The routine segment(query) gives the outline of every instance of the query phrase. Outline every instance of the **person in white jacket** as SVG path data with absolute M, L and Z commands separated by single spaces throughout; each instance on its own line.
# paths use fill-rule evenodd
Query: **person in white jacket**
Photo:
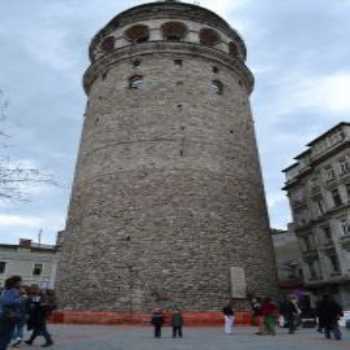
M 224 316 L 225 322 L 225 330 L 224 328 L 225 334 L 231 335 L 232 333 L 233 328 L 234 324 L 234 318 L 235 320 L 233 306 L 233 301 L 231 300 L 223 309 Z

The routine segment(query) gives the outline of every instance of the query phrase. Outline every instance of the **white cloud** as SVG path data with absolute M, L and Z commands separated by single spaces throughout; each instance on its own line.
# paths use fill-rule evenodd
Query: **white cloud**
M 35 228 L 39 227 L 40 228 L 43 224 L 43 219 L 37 217 L 29 216 L 23 216 L 7 214 L 0 214 L 0 227 L 2 226 L 9 227 L 13 226 L 23 228 Z
M 337 72 L 331 75 L 327 75 L 318 77 L 310 77 L 301 81 L 300 86 L 297 86 L 297 91 L 295 91 L 294 100 L 299 101 L 299 106 L 303 108 L 315 108 L 329 111 L 331 113 L 350 114 L 350 100 L 348 91 L 350 87 L 350 72 L 344 71 L 346 72 Z
M 325 75 L 309 75 L 300 70 L 286 74 L 279 74 L 279 72 L 274 73 L 277 77 L 270 85 L 273 101 L 273 103 L 266 103 L 261 106 L 262 110 L 268 111 L 271 119 L 278 118 L 282 115 L 312 111 L 320 111 L 323 115 L 326 111 L 329 115 L 329 119 L 339 118 L 340 115 L 348 117 L 350 110 L 350 100 L 348 95 L 348 91 L 350 87 L 350 71 L 340 71 Z

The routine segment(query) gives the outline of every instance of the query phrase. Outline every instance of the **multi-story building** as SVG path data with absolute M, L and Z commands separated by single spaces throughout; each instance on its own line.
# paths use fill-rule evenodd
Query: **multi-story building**
M 285 170 L 286 182 L 284 189 L 287 191 L 293 216 L 294 227 L 302 253 L 303 269 L 306 287 L 315 291 L 316 294 L 331 293 L 345 306 L 350 307 L 350 123 L 342 122 L 323 134 L 308 144 L 308 149 L 295 158 L 296 162 Z
M 15 275 L 21 276 L 25 285 L 38 285 L 42 288 L 54 288 L 57 266 L 58 256 L 56 246 L 39 244 L 34 243 L 30 240 L 21 239 L 18 245 L 12 244 L 0 244 L 0 288 L 4 285 L 5 280 L 9 277 Z
M 298 243 L 298 241 L 292 226 L 289 224 L 288 231 L 272 229 L 272 236 L 276 260 L 280 290 L 285 294 L 293 293 L 295 291 L 303 288 L 303 281 L 302 258 Z

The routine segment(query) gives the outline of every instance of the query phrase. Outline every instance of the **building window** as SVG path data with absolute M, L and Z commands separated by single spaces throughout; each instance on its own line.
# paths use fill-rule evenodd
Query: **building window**
M 112 36 L 108 36 L 110 37 L 107 37 L 102 41 L 101 46 L 102 49 L 107 52 L 110 51 L 112 51 L 114 48 L 115 42 L 115 38 Z
M 187 31 L 187 28 L 185 24 L 181 22 L 168 22 L 163 25 L 161 29 L 162 29 L 163 38 L 166 40 L 171 41 L 180 41 L 184 39 L 186 35 Z
M 326 227 L 322 227 L 323 235 L 324 240 L 325 244 L 331 244 L 333 242 L 331 230 L 329 226 L 324 226 Z
M 133 43 L 140 43 L 145 42 L 149 40 L 149 28 L 145 25 L 135 25 L 128 29 L 125 34 L 128 40 Z
M 224 86 L 222 82 L 218 80 L 213 80 L 210 85 L 210 89 L 213 94 L 222 95 L 223 95 L 224 90 Z
M 139 89 L 143 88 L 144 84 L 144 81 L 142 76 L 137 75 L 132 77 L 129 80 L 129 89 Z
M 338 257 L 335 255 L 331 255 L 329 256 L 328 256 L 332 270 L 333 273 L 339 273 L 340 271 L 340 267 Z
M 215 30 L 208 28 L 203 28 L 200 32 L 199 34 L 200 38 L 200 43 L 207 46 L 213 47 L 217 45 L 220 41 L 221 40 L 220 36 Z
M 341 159 L 339 162 L 340 171 L 340 175 L 343 176 L 349 173 L 350 171 L 350 166 L 349 162 L 345 159 Z
M 43 268 L 43 264 L 35 264 L 33 270 L 33 275 L 36 276 L 40 276 L 42 274 Z
M 314 243 L 313 236 L 310 234 L 302 238 L 302 241 L 303 251 L 306 252 L 310 251 L 314 249 Z
M 340 223 L 341 223 L 341 226 L 342 234 L 346 236 L 346 235 L 350 235 L 350 224 L 346 218 L 345 218 L 343 219 L 342 219 Z
M 335 206 L 337 207 L 342 205 L 343 204 L 342 201 L 340 194 L 338 189 L 335 189 L 331 191 L 332 196 L 334 203 Z
M 325 168 L 326 181 L 329 182 L 329 181 L 333 181 L 335 179 L 336 175 L 334 169 L 332 167 L 329 167 Z
M 0 261 L 0 274 L 4 274 L 6 269 L 6 262 Z
M 175 65 L 181 67 L 183 64 L 183 60 L 181 59 L 175 59 L 174 62 Z
M 134 68 L 136 68 L 140 66 L 141 64 L 141 60 L 137 59 L 133 61 L 132 64 Z
M 312 279 L 314 280 L 318 278 L 317 272 L 315 266 L 314 262 L 309 262 L 308 265 L 311 278 Z
M 326 213 L 326 210 L 323 198 L 317 198 L 319 199 L 315 199 L 314 202 L 316 206 L 317 210 L 317 215 L 320 216 Z
M 229 45 L 229 52 L 230 56 L 235 57 L 239 57 L 239 53 L 236 43 L 232 42 L 230 42 Z

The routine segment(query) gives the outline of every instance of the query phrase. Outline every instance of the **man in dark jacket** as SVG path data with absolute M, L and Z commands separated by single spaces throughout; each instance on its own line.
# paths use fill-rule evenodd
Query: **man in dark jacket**
M 160 338 L 161 336 L 161 329 L 164 323 L 164 317 L 160 309 L 158 308 L 156 309 L 155 309 L 152 315 L 151 322 L 151 323 L 154 327 L 154 337 L 156 338 Z
M 287 301 L 284 307 L 284 314 L 288 323 L 289 330 L 289 334 L 294 334 L 296 329 L 296 319 L 300 311 L 297 305 L 297 301 L 295 297 L 291 296 L 289 296 Z
M 28 328 L 33 330 L 32 334 L 29 339 L 24 342 L 28 345 L 32 345 L 37 336 L 44 336 L 46 343 L 41 347 L 49 347 L 54 344 L 51 336 L 48 331 L 47 326 L 47 320 L 53 308 L 53 305 L 51 305 L 49 300 L 46 295 L 39 290 L 36 286 L 32 286 L 32 293 L 29 299 L 29 313 Z
M 325 295 L 322 301 L 319 306 L 320 310 L 319 310 L 325 329 L 325 337 L 330 340 L 332 332 L 336 340 L 341 340 L 342 336 L 338 323 L 339 319 L 343 316 L 343 312 L 342 308 L 333 298 L 328 295 Z
M 177 309 L 175 309 L 172 315 L 172 322 L 173 334 L 173 338 L 176 338 L 177 334 L 178 334 L 181 339 L 183 335 L 182 329 L 183 325 L 183 318 L 181 312 Z

